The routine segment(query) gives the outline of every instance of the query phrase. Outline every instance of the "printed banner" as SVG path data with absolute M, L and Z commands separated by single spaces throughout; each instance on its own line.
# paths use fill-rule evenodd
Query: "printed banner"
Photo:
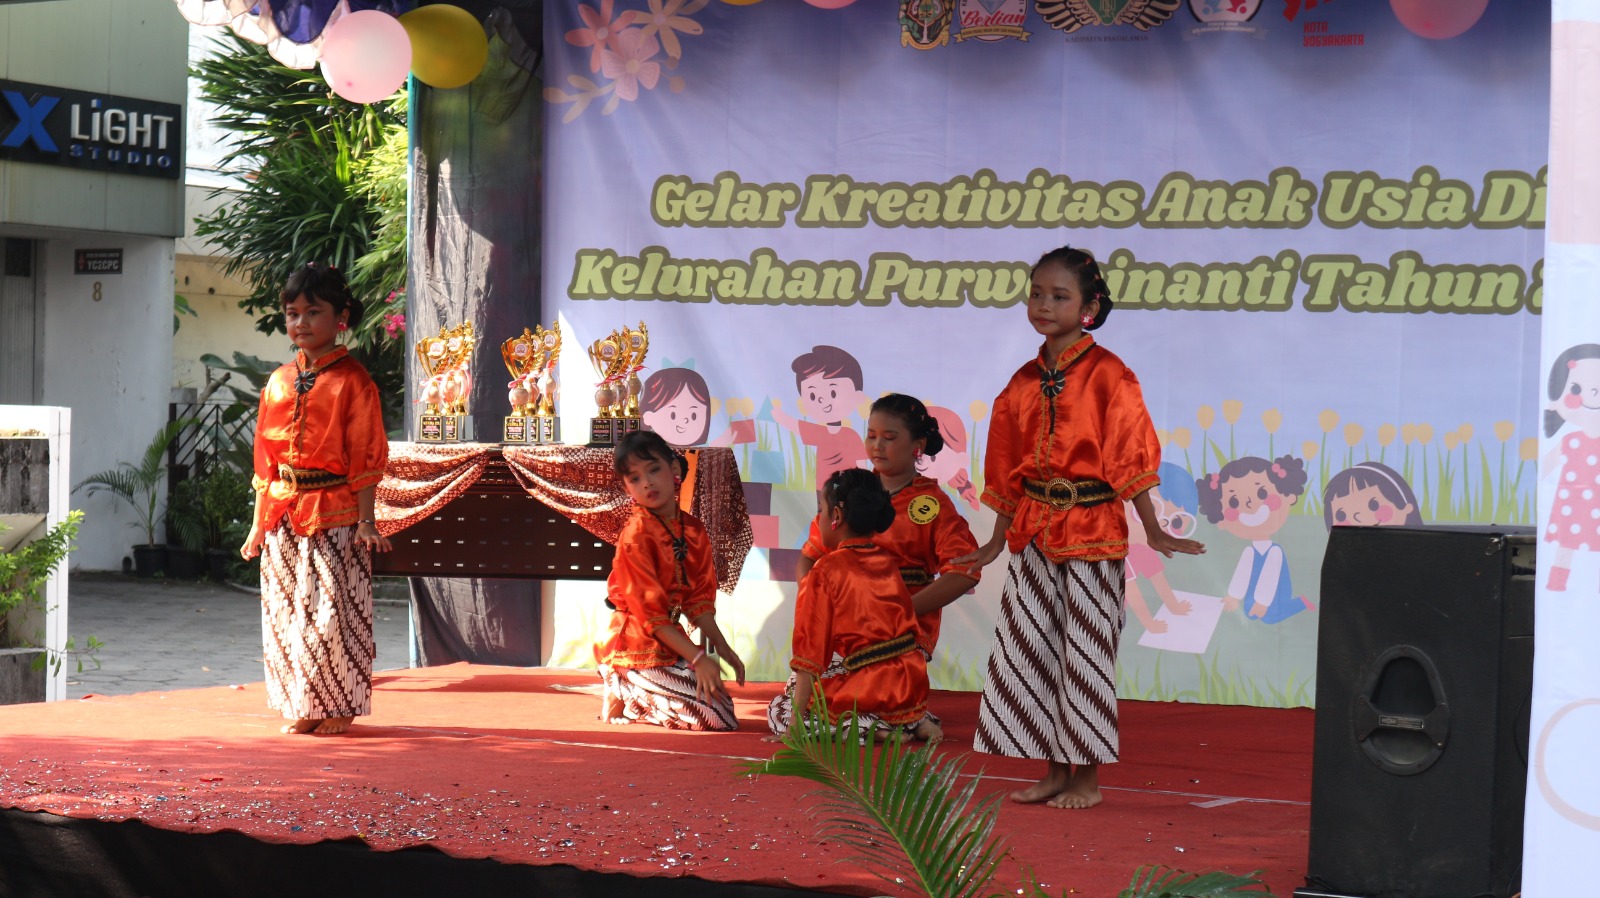
M 1600 780 L 1593 773 L 1595 746 L 1600 743 L 1600 664 L 1591 639 L 1600 629 L 1600 422 L 1600 315 L 1592 299 L 1600 273 L 1600 183 L 1591 148 L 1600 137 L 1600 94 L 1596 90 L 1595 60 L 1600 58 L 1600 4 L 1563 1 L 1554 4 L 1551 47 L 1550 148 L 1551 198 L 1548 244 L 1551 305 L 1542 322 L 1544 335 L 1536 406 L 1543 416 L 1540 450 L 1538 574 L 1536 598 L 1533 700 L 1526 733 L 1528 773 L 1524 836 L 1523 894 L 1531 898 L 1557 898 L 1593 890 L 1572 859 L 1592 856 L 1600 846 Z
M 732 445 L 738 452 L 758 548 L 717 615 L 757 679 L 786 675 L 796 566 L 821 480 L 838 467 L 862 464 L 866 408 L 883 392 L 911 392 L 936 409 L 949 447 L 925 463 L 982 540 L 994 518 L 978 501 L 993 398 L 1040 344 L 1023 311 L 1032 261 L 1063 243 L 1087 248 L 1103 262 L 1115 309 L 1095 337 L 1136 371 L 1165 452 L 1155 506 L 1167 528 L 1205 542 L 1206 555 L 1171 559 L 1137 549 L 1129 564 L 1118 690 L 1126 698 L 1285 706 L 1312 704 L 1321 563 L 1330 527 L 1429 522 L 1534 523 L 1542 419 L 1529 403 L 1551 368 L 1539 362 L 1547 176 L 1549 28 L 1542 8 L 1513 4 L 1170 0 L 1089 4 L 1048 0 L 854 5 L 830 12 L 802 3 L 607 0 L 546 5 L 548 151 L 544 297 L 568 336 L 560 368 L 565 433 L 587 433 L 596 374 L 582 349 L 622 326 L 649 325 L 643 420 L 678 444 Z M 947 611 L 931 671 L 936 688 L 975 689 L 983 682 L 1005 559 Z M 555 663 L 593 663 L 589 645 L 605 617 L 593 593 L 561 593 Z M 1590 551 L 1577 548 L 1573 583 L 1600 590 Z

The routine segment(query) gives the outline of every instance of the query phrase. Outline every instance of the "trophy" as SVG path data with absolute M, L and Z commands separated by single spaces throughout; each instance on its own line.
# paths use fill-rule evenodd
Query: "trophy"
M 506 340 L 501 346 L 502 358 L 511 378 L 507 388 L 511 414 L 504 419 L 502 443 L 528 443 L 531 435 L 537 439 L 537 425 L 530 416 L 539 396 L 538 379 L 543 367 L 542 346 L 528 329 L 524 328 L 523 334 Z
M 421 339 L 417 345 L 417 352 L 428 378 L 422 389 L 422 399 L 426 404 L 425 412 L 419 419 L 419 440 L 429 442 L 460 442 L 473 440 L 472 420 L 467 410 L 471 387 L 470 368 L 474 342 L 472 325 L 468 322 L 448 330 L 441 327 L 439 337 Z
M 619 384 L 625 391 L 622 401 L 621 417 L 625 434 L 641 428 L 640 400 L 643 386 L 638 372 L 645 367 L 644 362 L 648 350 L 649 338 L 647 326 L 641 321 L 638 330 L 624 328 L 621 334 L 622 342 L 627 354 L 625 369 L 627 373 L 625 384 Z
M 536 325 L 534 335 L 540 354 L 540 366 L 536 373 L 536 387 L 537 403 L 535 407 L 533 421 L 538 431 L 533 442 L 544 445 L 560 443 L 559 419 L 556 415 L 556 403 L 559 393 L 559 388 L 556 375 L 561 346 L 561 336 L 558 322 L 548 331 Z
M 443 441 L 442 386 L 446 365 L 447 342 L 441 329 L 441 336 L 424 338 L 418 341 L 415 348 L 420 364 L 427 376 L 420 389 L 421 401 L 425 403 L 424 413 L 419 417 L 418 440 L 424 442 L 439 442 Z
M 597 414 L 591 421 L 589 446 L 614 447 L 624 433 L 623 423 L 619 413 L 626 399 L 626 386 L 622 381 L 626 365 L 630 356 L 623 337 L 614 331 L 608 337 L 595 341 L 587 351 L 598 378 L 595 395 Z

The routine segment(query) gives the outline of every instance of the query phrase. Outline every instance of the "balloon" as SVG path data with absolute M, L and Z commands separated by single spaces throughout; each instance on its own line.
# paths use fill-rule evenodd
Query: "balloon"
M 334 92 L 345 99 L 357 103 L 375 103 L 392 96 L 404 83 L 411 64 L 412 50 L 405 28 L 391 15 L 375 10 L 362 10 L 342 16 L 324 31 L 320 62 L 323 75 Z
M 417 8 L 400 16 L 399 21 L 410 38 L 412 50 L 411 70 L 418 80 L 435 88 L 447 89 L 460 87 L 473 81 L 484 67 L 488 56 L 488 41 L 482 24 L 470 13 L 460 7 L 444 4 L 433 4 Z
M 1485 11 L 1488 0 L 1391 0 L 1391 6 L 1397 18 L 1407 29 L 1421 37 L 1432 39 L 1447 39 L 1457 37 L 1475 25 Z
M 826 9 L 835 9 L 842 8 L 849 5 L 856 0 L 806 0 L 807 3 L 815 7 Z

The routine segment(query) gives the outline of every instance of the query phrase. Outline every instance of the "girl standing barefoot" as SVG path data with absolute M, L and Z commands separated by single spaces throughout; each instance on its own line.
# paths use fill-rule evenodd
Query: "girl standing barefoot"
M 364 369 L 336 339 L 361 319 L 363 309 L 336 268 L 312 262 L 289 277 L 282 294 L 286 328 L 297 349 L 295 359 L 274 371 L 262 392 L 254 448 L 255 517 L 241 553 L 245 559 L 261 557 L 265 675 L 269 706 L 291 721 L 281 729 L 285 734 L 336 734 L 346 731 L 355 717 L 369 714 L 374 655 L 370 551 L 389 551 L 389 541 L 377 532 L 374 517 L 376 487 L 384 472 L 388 449 L 377 388 Z
M 1114 666 L 1123 615 L 1124 559 L 1128 551 L 1127 519 L 1120 500 L 1132 501 L 1144 526 L 1149 546 L 1164 555 L 1204 552 L 1202 544 L 1161 530 L 1148 491 L 1159 483 L 1160 448 L 1135 375 L 1085 332 L 1102 326 L 1111 309 L 1111 298 L 1094 258 L 1084 251 L 1064 246 L 1043 256 L 1033 269 L 1027 309 L 1030 324 L 1045 340 L 1037 356 L 1016 372 L 994 402 L 985 467 L 987 485 L 981 499 L 998 513 L 991 540 L 966 559 L 987 565 L 1008 545 L 1012 554 L 982 699 L 975 746 L 979 751 L 1046 761 L 1044 775 L 1032 786 L 1011 794 L 1012 801 L 1082 809 L 1101 803 L 1097 766 L 1119 759 Z

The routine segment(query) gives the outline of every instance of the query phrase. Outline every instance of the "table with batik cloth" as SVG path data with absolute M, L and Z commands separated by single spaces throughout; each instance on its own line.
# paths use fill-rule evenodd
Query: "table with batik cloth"
M 374 554 L 374 572 L 381 575 L 553 579 L 604 579 L 610 571 L 614 543 L 633 509 L 615 474 L 613 449 L 576 446 L 505 446 L 490 444 L 431 444 L 391 442 L 385 475 L 377 489 L 377 529 L 392 540 L 394 551 Z M 705 524 L 712 543 L 719 589 L 731 593 L 753 541 L 738 465 L 731 448 L 686 449 L 689 471 L 683 485 L 689 511 Z

